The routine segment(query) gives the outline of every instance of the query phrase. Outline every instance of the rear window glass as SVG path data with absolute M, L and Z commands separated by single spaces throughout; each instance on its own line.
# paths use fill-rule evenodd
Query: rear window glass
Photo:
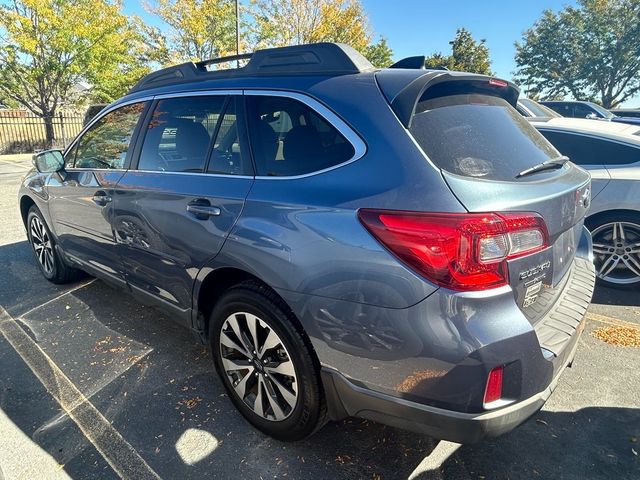
M 453 174 L 502 181 L 524 181 L 533 179 L 540 176 L 515 178 L 521 171 L 559 155 L 552 145 L 541 135 L 510 105 L 503 99 L 486 95 L 470 94 L 439 97 L 419 102 L 409 131 L 426 154 L 436 166 Z

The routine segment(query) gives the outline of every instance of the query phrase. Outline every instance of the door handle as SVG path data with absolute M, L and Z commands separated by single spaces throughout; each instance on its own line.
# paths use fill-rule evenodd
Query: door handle
M 221 209 L 217 207 L 210 205 L 209 200 L 200 200 L 189 203 L 186 208 L 187 212 L 191 213 L 200 219 L 206 219 L 212 216 L 219 216 L 221 213 Z
M 100 206 L 104 206 L 111 202 L 113 200 L 112 199 L 106 192 L 102 191 L 97 191 L 92 198 L 93 202 Z

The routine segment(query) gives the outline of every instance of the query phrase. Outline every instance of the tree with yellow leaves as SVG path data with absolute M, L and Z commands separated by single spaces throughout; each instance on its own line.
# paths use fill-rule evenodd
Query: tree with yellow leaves
M 364 54 L 377 66 L 383 67 L 390 65 L 392 52 L 383 38 L 379 43 L 371 44 L 372 34 L 367 15 L 359 0 L 251 0 L 250 10 L 253 20 L 250 24 L 250 35 L 253 43 L 257 48 L 275 46 L 282 46 L 321 42 L 339 42 L 348 44 Z
M 154 4 L 146 4 L 145 8 L 150 12 L 158 16 L 169 28 L 169 34 L 166 41 L 170 56 L 165 60 L 172 63 L 191 60 L 203 60 L 236 53 L 236 33 L 235 4 L 233 0 L 155 0 Z
M 98 100 L 109 101 L 120 96 L 148 70 L 144 61 L 145 49 L 129 18 L 122 14 L 120 0 L 1 0 L 0 5 L 0 93 L 44 119 L 47 143 L 51 145 L 54 134 L 52 121 L 59 108 L 70 102 L 70 90 L 78 83 L 85 82 L 92 86 Z

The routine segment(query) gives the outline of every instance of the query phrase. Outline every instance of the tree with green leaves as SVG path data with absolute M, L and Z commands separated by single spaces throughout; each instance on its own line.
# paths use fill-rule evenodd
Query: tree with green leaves
M 156 42 L 164 44 L 166 57 L 162 63 L 174 63 L 192 60 L 199 61 L 232 54 L 236 52 L 236 29 L 235 4 L 233 0 L 156 0 L 151 4 L 146 4 L 145 8 L 151 13 L 156 15 L 168 26 L 169 32 L 166 38 L 156 29 L 149 28 L 146 33 Z
M 60 107 L 68 105 L 73 99 L 71 93 L 75 85 L 85 82 L 95 88 L 100 100 L 110 100 L 121 96 L 147 69 L 139 63 L 137 53 L 143 48 L 127 17 L 121 13 L 121 5 L 118 1 L 100 0 L 0 0 L 0 93 L 28 109 L 44 119 L 47 142 L 50 146 L 54 138 L 53 119 Z
M 452 51 L 451 55 L 444 55 L 440 52 L 432 54 L 426 58 L 425 64 L 426 68 L 446 69 L 474 73 L 490 75 L 492 74 L 488 47 L 486 45 L 486 39 L 476 41 L 468 30 L 464 28 L 459 28 L 456 32 L 455 38 L 448 43 L 452 46 Z
M 362 53 L 375 67 L 382 68 L 389 67 L 393 62 L 392 55 L 393 57 L 393 51 L 388 45 L 386 40 L 384 37 L 380 37 L 379 42 L 371 44 L 366 47 Z
M 606 108 L 612 108 L 640 92 L 640 0 L 579 0 L 577 6 L 568 6 L 556 13 L 548 9 L 531 28 L 524 32 L 522 41 L 516 43 L 516 81 L 522 83 L 530 94 L 539 95 L 544 98 L 562 98 L 569 94 L 577 100 L 597 100 Z

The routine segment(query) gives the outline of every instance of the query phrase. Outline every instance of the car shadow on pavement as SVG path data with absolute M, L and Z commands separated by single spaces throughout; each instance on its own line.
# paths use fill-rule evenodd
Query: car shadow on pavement
M 640 306 L 640 287 L 630 288 L 609 288 L 596 283 L 596 288 L 593 297 L 592 302 L 597 304 L 621 306 Z
M 509 434 L 474 445 L 464 445 L 444 462 L 438 475 L 418 475 L 419 479 L 441 478 L 450 479 L 484 478 L 493 480 L 534 479 L 594 480 L 599 479 L 638 479 L 640 471 L 640 408 L 589 407 L 573 412 L 554 412 L 542 410 L 525 423 Z
M 161 313 L 100 282 L 80 283 L 63 290 L 42 279 L 26 242 L 0 247 L 0 260 L 7 264 L 5 281 L 0 291 L 0 302 L 28 334 L 161 478 L 296 478 L 313 479 L 338 478 L 407 478 L 438 443 L 427 437 L 362 420 L 353 419 L 330 423 L 304 442 L 284 443 L 268 438 L 249 426 L 233 407 L 214 371 L 209 352 L 186 331 Z M 640 410 L 619 408 L 587 408 L 574 412 L 543 412 L 509 435 L 477 445 L 463 446 L 436 472 L 421 472 L 416 478 L 618 478 L 631 478 L 639 465 L 631 449 L 640 450 L 631 440 L 639 436 Z M 18 428 L 50 455 L 74 478 L 117 478 L 115 473 L 75 424 L 48 395 L 33 373 L 8 344 L 0 342 L 0 360 L 3 372 L 0 376 L 0 407 Z

